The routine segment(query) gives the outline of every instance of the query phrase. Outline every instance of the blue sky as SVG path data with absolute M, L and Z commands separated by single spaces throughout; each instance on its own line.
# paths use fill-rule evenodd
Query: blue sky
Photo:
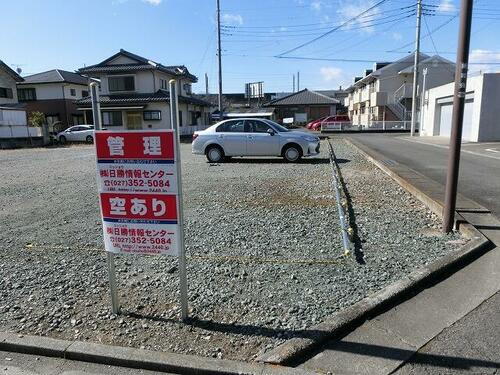
M 284 56 L 331 59 L 366 60 L 357 62 L 350 61 L 304 60 L 273 57 L 318 37 L 376 4 L 381 0 L 221 0 L 223 28 L 223 64 L 225 92 L 243 92 L 245 82 L 264 81 L 265 91 L 292 91 L 292 75 L 300 70 L 301 88 L 330 89 L 349 84 L 353 76 L 372 66 L 372 60 L 387 61 L 396 60 L 412 50 L 413 46 L 404 46 L 414 41 L 415 29 L 415 17 L 412 13 L 416 0 L 387 0 L 357 20 L 344 26 L 339 30 Z M 72 71 L 86 65 L 94 64 L 110 56 L 122 48 L 167 65 L 184 64 L 200 79 L 194 91 L 204 92 L 204 73 L 209 75 L 211 92 L 215 93 L 217 76 L 215 20 L 215 0 L 24 0 L 10 1 L 2 0 L 2 13 L 12 15 L 3 19 L 0 48 L 0 59 L 14 68 L 19 65 L 25 75 L 56 68 Z M 429 54 L 441 53 L 443 57 L 454 60 L 458 26 L 457 12 L 460 0 L 423 0 L 427 10 L 422 27 L 422 50 Z M 500 63 L 500 0 L 476 0 L 471 47 L 471 62 Z M 500 65 L 476 65 L 471 70 L 496 70 Z M 424 36 L 436 28 L 440 28 L 430 38 Z

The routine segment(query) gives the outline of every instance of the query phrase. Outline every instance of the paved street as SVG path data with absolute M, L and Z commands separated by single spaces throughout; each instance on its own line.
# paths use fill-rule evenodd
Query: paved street
M 446 171 L 448 151 L 448 144 L 437 138 L 432 145 L 428 137 L 416 137 L 412 139 L 407 135 L 361 134 L 350 135 L 350 136 L 392 159 L 405 165 L 444 185 L 446 180 Z M 500 217 L 500 201 L 499 197 L 500 177 L 500 151 L 500 143 L 488 143 L 482 144 L 471 143 L 462 145 L 462 155 L 460 169 L 459 192 L 465 196 L 476 201 L 491 210 L 495 216 Z

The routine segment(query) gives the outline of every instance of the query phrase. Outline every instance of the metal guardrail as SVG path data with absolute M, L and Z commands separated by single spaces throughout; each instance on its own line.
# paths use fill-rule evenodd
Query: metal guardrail
M 340 177 L 340 171 L 334 151 L 329 139 L 327 140 L 329 148 L 330 160 L 332 171 L 333 181 L 333 185 L 335 192 L 338 211 L 340 225 L 341 229 L 344 252 L 344 257 L 350 254 L 353 248 L 350 235 L 351 230 L 348 223 L 348 216 L 345 210 L 347 203 L 346 198 L 342 195 L 343 190 L 342 181 Z

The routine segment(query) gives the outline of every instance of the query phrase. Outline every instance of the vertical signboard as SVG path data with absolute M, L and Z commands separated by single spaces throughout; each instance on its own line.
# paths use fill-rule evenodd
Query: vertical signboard
M 173 130 L 149 130 L 145 131 L 95 131 L 98 182 L 105 246 L 106 251 L 117 254 L 172 255 L 179 255 L 178 198 L 177 169 L 175 163 L 175 142 Z

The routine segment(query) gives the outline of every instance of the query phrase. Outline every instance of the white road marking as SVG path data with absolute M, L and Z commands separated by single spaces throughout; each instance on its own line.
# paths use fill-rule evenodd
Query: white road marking
M 431 143 L 417 140 L 401 137 L 398 139 L 401 139 L 410 142 L 418 143 L 435 147 L 440 148 L 447 149 L 450 147 L 449 146 Z M 498 160 L 500 160 L 500 157 L 485 154 L 473 151 L 467 150 L 462 147 L 461 151 L 464 153 L 472 154 L 472 155 L 484 157 L 493 159 Z M 488 149 L 485 151 L 487 151 L 492 149 Z M 495 151 L 493 152 L 497 152 L 499 151 Z
M 486 151 L 497 153 L 500 153 L 500 151 L 495 149 L 493 149 L 489 148 L 491 149 L 486 149 Z

